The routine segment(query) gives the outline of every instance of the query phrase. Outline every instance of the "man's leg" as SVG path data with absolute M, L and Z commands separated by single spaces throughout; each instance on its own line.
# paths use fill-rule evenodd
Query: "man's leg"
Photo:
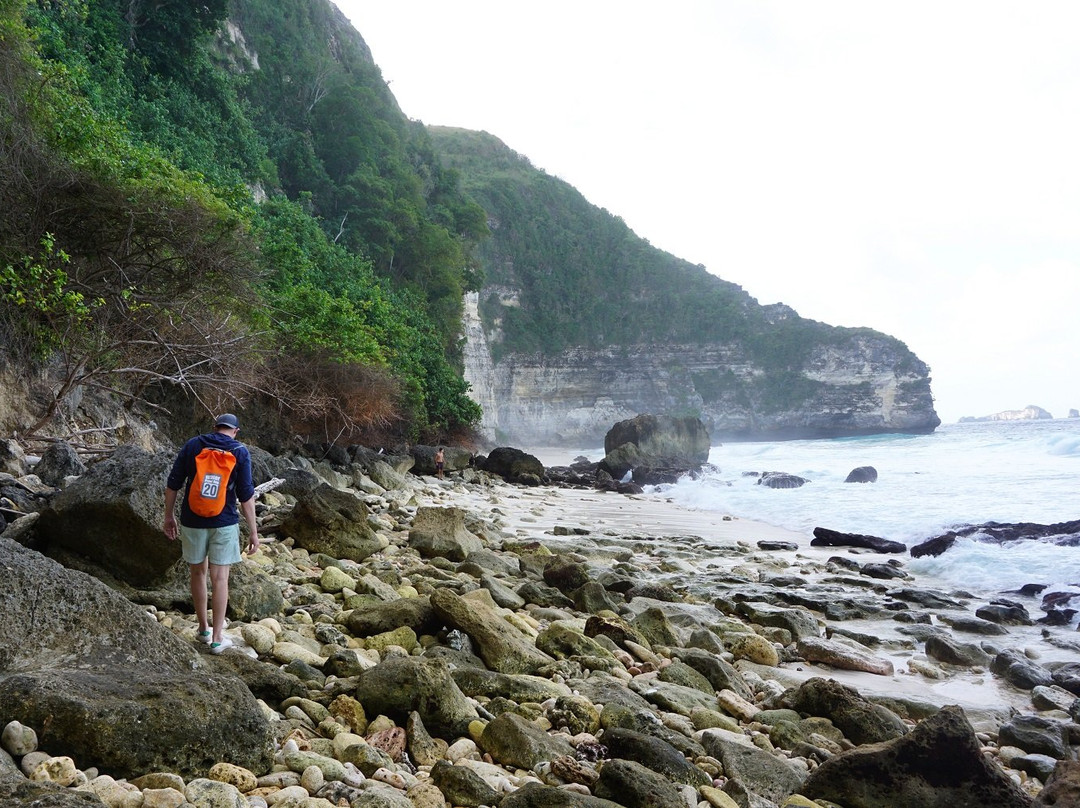
M 231 566 L 210 564 L 209 571 L 212 588 L 213 635 L 212 643 L 220 643 L 222 639 L 229 595 L 228 583 Z M 205 608 L 205 592 L 203 602 Z
M 207 561 L 205 560 L 198 564 L 190 564 L 190 589 L 194 608 L 198 621 L 200 634 L 208 629 L 207 602 Z

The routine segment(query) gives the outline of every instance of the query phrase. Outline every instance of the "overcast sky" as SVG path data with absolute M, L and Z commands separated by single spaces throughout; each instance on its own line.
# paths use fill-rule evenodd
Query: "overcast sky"
M 477 0 L 335 0 L 365 39 L 406 116 L 426 123 L 485 130 L 616 215 L 651 243 L 742 286 L 761 303 L 785 302 L 803 316 L 837 325 L 873 327 L 902 339 L 930 366 L 937 410 L 945 422 L 1036 404 L 1061 418 L 1080 405 L 1080 39 L 1080 2 L 842 2 L 694 0 L 548 0 L 544 3 Z

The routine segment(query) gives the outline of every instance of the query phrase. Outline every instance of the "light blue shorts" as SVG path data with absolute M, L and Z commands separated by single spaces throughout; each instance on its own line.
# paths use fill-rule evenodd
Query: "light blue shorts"
M 180 527 L 183 558 L 190 565 L 197 565 L 208 559 L 210 564 L 221 566 L 233 565 L 241 562 L 241 551 L 239 541 L 239 523 L 227 526 L 212 528 L 193 528 L 184 526 Z

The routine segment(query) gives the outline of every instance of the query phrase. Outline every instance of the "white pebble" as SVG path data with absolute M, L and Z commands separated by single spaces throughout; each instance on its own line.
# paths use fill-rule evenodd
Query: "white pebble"
M 184 794 L 176 789 L 170 788 L 163 788 L 161 789 L 147 789 L 142 792 L 142 808 L 178 808 L 186 802 Z
M 399 790 L 404 790 L 408 787 L 405 779 L 400 772 L 392 772 L 386 768 L 380 767 L 373 774 L 371 779 L 385 783 Z
M 312 765 L 307 767 L 301 775 L 300 784 L 309 794 L 314 794 L 320 790 L 325 783 L 325 777 L 323 771 L 317 766 Z
M 302 805 L 310 796 L 306 790 L 300 785 L 287 787 L 273 793 L 266 795 L 266 799 L 268 806 L 273 806 L 279 802 L 291 801 Z
M 36 751 L 38 742 L 36 732 L 30 727 L 23 725 L 17 721 L 11 721 L 4 728 L 0 737 L 0 745 L 13 756 L 21 757 L 32 752 Z
M 36 782 L 53 782 L 65 787 L 72 787 L 86 783 L 84 775 L 82 784 L 78 781 L 81 773 L 76 768 L 72 758 L 65 756 L 58 756 L 49 758 L 39 764 L 30 775 L 30 779 Z
M 480 759 L 480 753 L 478 747 L 471 739 L 465 738 L 461 738 L 453 743 L 447 750 L 444 756 L 449 762 L 455 763 L 462 758 Z
M 347 785 L 355 787 L 361 787 L 366 778 L 364 774 L 351 762 L 344 763 L 346 774 L 342 781 Z

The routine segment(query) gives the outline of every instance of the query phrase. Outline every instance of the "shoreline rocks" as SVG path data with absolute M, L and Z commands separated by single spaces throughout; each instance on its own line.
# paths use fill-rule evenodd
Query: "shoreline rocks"
M 491 805 L 512 806 L 797 806 L 916 804 L 961 806 L 959 784 L 993 804 L 1027 806 L 1059 769 L 1065 790 L 1080 736 L 1080 668 L 1032 660 L 1014 638 L 1028 628 L 1017 601 L 976 622 L 972 595 L 881 579 L 879 567 L 849 557 L 808 553 L 755 538 L 751 524 L 740 539 L 707 542 L 698 536 L 568 526 L 573 492 L 510 485 L 474 467 L 453 471 L 440 483 L 384 472 L 389 489 L 373 481 L 381 457 L 353 453 L 336 464 L 278 459 L 300 485 L 265 492 L 258 507 L 264 548 L 243 563 L 281 596 L 271 615 L 245 608 L 232 615 L 226 630 L 237 646 L 216 658 L 197 642 L 189 604 L 145 599 L 141 606 L 120 596 L 150 591 L 69 570 L 39 554 L 32 525 L 15 529 L 30 547 L 0 538 L 0 605 L 8 617 L 0 635 L 0 801 L 17 807 L 48 798 L 50 805 L 298 807 Z M 997 677 L 1026 706 L 1022 713 L 945 706 L 910 695 L 908 684 L 969 675 Z M 103 707 L 81 715 L 80 732 L 61 735 L 56 725 L 61 689 L 72 706 L 96 696 Z M 1009 633 L 981 636 L 970 658 L 930 652 L 959 645 L 951 632 L 987 623 Z M 161 481 L 147 478 L 126 518 L 143 520 L 145 532 L 161 523 L 152 503 Z M 917 766 L 924 757 L 955 760 L 963 780 L 945 782 Z M 175 738 L 208 723 L 220 737 L 213 743 Z M 874 797 L 850 772 L 873 771 Z M 190 761 L 164 757 L 169 748 L 193 749 Z M 333 550 L 337 533 L 364 538 Z M 336 502 L 320 513 L 311 501 Z

